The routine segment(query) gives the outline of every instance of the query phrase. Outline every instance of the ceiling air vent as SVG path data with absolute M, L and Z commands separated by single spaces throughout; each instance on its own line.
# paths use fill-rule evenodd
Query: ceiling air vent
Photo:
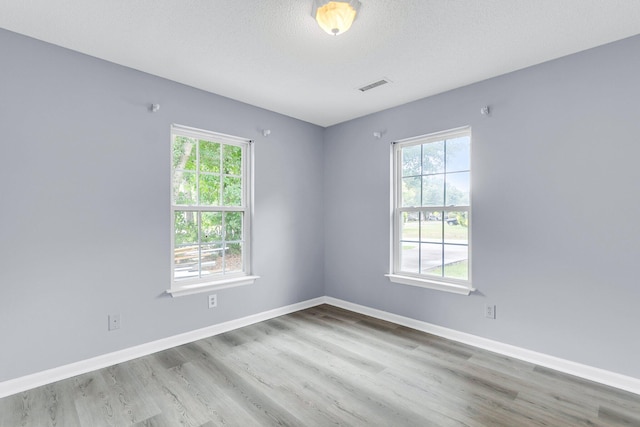
M 381 80 L 374 82 L 359 88 L 358 90 L 362 91 L 360 92 L 365 92 L 388 83 L 390 83 L 390 81 L 386 79 L 381 79 Z

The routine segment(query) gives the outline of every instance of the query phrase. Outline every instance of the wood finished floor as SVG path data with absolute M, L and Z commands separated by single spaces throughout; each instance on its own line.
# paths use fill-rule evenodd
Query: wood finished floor
M 0 400 L 0 426 L 122 427 L 229 426 L 326 426 L 330 425 L 371 426 L 640 426 L 640 396 L 618 390 L 400 326 L 330 306 L 324 305 L 281 317 L 18 394 Z

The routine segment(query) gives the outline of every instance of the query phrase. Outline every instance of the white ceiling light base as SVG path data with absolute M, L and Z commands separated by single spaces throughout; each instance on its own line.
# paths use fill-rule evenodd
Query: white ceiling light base
M 330 35 L 339 35 L 347 31 L 351 26 L 356 17 L 361 4 L 359 0 L 344 0 L 340 1 L 318 0 L 313 0 L 313 6 L 312 15 L 316 20 L 321 28 Z

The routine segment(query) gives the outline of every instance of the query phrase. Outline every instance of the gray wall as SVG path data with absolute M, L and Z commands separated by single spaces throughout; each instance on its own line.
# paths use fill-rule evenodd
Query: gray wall
M 0 175 L 2 208 L 0 214 L 0 381 L 13 378 L 323 295 L 323 209 L 322 128 L 5 31 L 0 29 L 0 136 L 1 158 Z M 254 272 L 262 277 L 254 285 L 218 291 L 218 308 L 208 310 L 206 294 L 173 298 L 166 296 L 170 275 L 170 160 L 169 132 L 171 122 L 255 139 L 255 172 Z M 107 333 L 107 314 L 121 313 L 122 330 Z M 147 110 L 150 103 L 161 103 L 161 110 L 154 114 Z M 260 135 L 263 128 L 272 129 L 268 139 Z
M 328 128 L 325 134 L 325 289 L 327 295 L 597 367 L 640 378 L 638 326 L 640 322 L 640 291 L 636 269 L 640 252 L 640 199 L 638 195 L 640 179 L 640 37 L 635 37 Z M 462 296 L 391 283 L 384 277 L 389 265 L 389 141 L 466 125 L 472 125 L 473 281 L 478 293 Z M 497 304 L 497 320 L 483 318 L 484 303 Z M 479 115 L 480 108 L 488 103 L 494 109 L 490 118 Z M 372 132 L 385 130 L 382 140 L 374 139 Z

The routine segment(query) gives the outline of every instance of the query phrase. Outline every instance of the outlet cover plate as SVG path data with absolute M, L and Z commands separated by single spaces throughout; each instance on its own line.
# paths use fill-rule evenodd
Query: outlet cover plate
M 213 308 L 217 307 L 217 294 L 212 294 L 208 296 L 208 306 L 209 308 Z
M 486 318 L 495 319 L 496 317 L 496 307 L 497 306 L 488 304 L 486 305 L 485 306 L 485 316 Z
M 108 316 L 108 330 L 111 331 L 115 330 L 120 329 L 120 315 L 118 314 L 113 314 Z

